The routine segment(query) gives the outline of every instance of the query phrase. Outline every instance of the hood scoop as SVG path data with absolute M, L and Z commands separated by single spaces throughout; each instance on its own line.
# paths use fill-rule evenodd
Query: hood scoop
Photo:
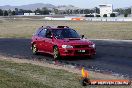
M 80 38 L 69 38 L 69 40 L 80 40 Z
M 76 40 L 82 40 L 79 38 L 66 38 L 65 37 L 64 42 L 68 42 Z

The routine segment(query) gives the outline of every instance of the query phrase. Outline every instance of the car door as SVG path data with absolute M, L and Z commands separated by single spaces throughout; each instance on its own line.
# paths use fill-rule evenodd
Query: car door
M 45 52 L 45 40 L 46 36 L 45 38 L 46 32 L 47 29 L 42 29 L 38 35 L 38 40 L 37 38 L 38 43 L 38 47 L 39 51 Z
M 46 34 L 45 44 L 45 48 L 46 52 L 51 53 L 53 52 L 53 41 L 51 40 L 53 40 L 51 36 L 52 36 L 52 31 L 49 29 L 47 29 Z

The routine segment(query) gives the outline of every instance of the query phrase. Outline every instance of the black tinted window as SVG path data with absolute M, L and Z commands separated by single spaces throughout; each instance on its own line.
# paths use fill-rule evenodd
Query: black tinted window
M 42 29 L 38 29 L 34 34 L 34 35 L 38 35 L 39 33 Z
M 80 38 L 80 37 L 76 31 L 72 29 L 56 29 L 54 30 L 53 31 L 53 32 L 56 38 L 60 38 L 58 39 L 65 38 Z
M 46 34 L 46 30 L 48 29 L 42 29 L 39 34 L 40 37 L 45 37 Z
M 48 29 L 46 32 L 46 38 L 51 38 L 52 32 L 52 31 Z

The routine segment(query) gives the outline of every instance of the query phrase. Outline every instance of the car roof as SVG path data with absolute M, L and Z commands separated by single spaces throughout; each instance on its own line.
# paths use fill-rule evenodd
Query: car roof
M 69 29 L 71 28 L 49 28 L 47 29 L 56 30 L 60 30 Z
M 61 26 L 53 27 L 49 26 L 43 27 L 43 26 L 40 28 L 45 29 L 54 29 L 52 30 L 57 29 L 71 29 L 67 26 Z
M 55 30 L 61 30 L 72 29 L 67 26 L 63 26 L 53 27 L 48 26 L 44 27 L 42 26 L 39 28 L 38 29 L 35 33 L 39 34 L 38 33 L 42 30 L 44 29 Z

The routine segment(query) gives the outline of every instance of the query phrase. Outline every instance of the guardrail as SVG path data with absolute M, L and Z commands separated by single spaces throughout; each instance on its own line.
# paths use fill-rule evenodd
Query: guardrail
M 122 22 L 127 21 L 125 22 L 129 21 L 127 22 L 132 21 L 132 17 L 70 17 L 58 18 L 46 17 L 43 19 L 48 20 L 74 20 L 79 21 L 83 20 L 90 21 L 101 21 L 108 22 L 106 21 L 110 22 L 108 21 Z
M 93 17 L 87 18 L 89 17 L 85 18 L 85 20 L 90 21 L 106 21 L 104 22 L 111 21 L 115 21 L 120 22 L 127 21 L 129 21 L 127 22 L 132 21 L 132 17 L 97 17 L 91 18 Z
M 112 22 L 110 21 L 115 22 L 131 22 L 132 21 L 132 17 L 80 17 L 70 16 L 58 17 L 54 17 L 50 16 L 52 17 L 44 16 L 45 17 L 41 16 L 43 17 L 39 16 L 42 17 L 38 19 L 39 20 L 69 20 L 82 21 L 83 20 L 88 21 L 92 21 L 99 22 L 97 21 L 108 22 Z M 34 17 L 30 18 L 30 15 L 28 18 L 28 16 L 22 19 L 33 19 L 35 18 L 37 20 L 37 18 Z M 0 19 L 6 19 L 4 18 L 0 16 Z M 18 16 L 14 17 L 12 18 L 14 19 L 18 18 L 16 17 Z M 10 17 L 5 17 L 8 18 Z

